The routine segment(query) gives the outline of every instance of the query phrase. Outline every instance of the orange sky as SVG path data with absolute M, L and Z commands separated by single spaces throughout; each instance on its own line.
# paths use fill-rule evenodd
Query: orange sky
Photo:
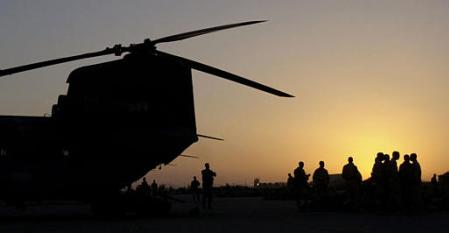
M 448 154 L 449 120 L 449 18 L 447 1 L 416 1 L 400 0 L 360 1 L 356 0 L 340 1 L 255 1 L 163 1 L 156 3 L 145 1 L 97 1 L 93 4 L 86 0 L 69 2 L 42 1 L 38 3 L 7 0 L 0 3 L 0 28 L 6 32 L 0 39 L 0 50 L 5 56 L 0 57 L 0 67 L 6 67 L 57 57 L 101 49 L 114 44 L 139 42 L 149 36 L 156 38 L 194 29 L 248 20 L 270 19 L 267 23 L 234 30 L 220 32 L 180 42 L 159 46 L 160 50 L 170 52 L 206 63 L 272 86 L 295 95 L 294 99 L 278 98 L 194 71 L 195 97 L 198 132 L 225 138 L 224 142 L 203 139 L 187 150 L 187 154 L 198 155 L 200 159 L 179 158 L 174 161 L 175 167 L 168 167 L 148 173 L 148 179 L 156 178 L 162 183 L 173 185 L 186 185 L 194 174 L 198 176 L 204 162 L 209 162 L 218 175 L 216 183 L 251 184 L 256 176 L 263 181 L 284 181 L 300 160 L 304 160 L 307 172 L 312 173 L 320 160 L 324 160 L 330 173 L 339 173 L 348 155 L 353 156 L 364 177 L 368 177 L 375 154 L 379 151 L 390 153 L 395 150 L 405 153 L 417 152 L 426 180 L 434 173 L 440 174 L 449 170 Z M 39 115 L 49 112 L 58 95 L 66 92 L 67 86 L 65 80 L 69 72 L 77 67 L 111 59 L 103 58 L 62 65 L 25 73 L 0 81 L 0 114 Z

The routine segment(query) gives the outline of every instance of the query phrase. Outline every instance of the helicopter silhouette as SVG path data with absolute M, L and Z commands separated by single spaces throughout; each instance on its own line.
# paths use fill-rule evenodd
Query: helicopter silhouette
M 219 139 L 209 136 L 198 134 L 196 128 L 191 69 L 207 73 L 282 97 L 294 97 L 286 93 L 217 68 L 188 59 L 157 50 L 157 44 L 177 41 L 221 30 L 264 22 L 265 21 L 251 21 L 214 27 L 178 34 L 154 40 L 146 39 L 142 43 L 123 46 L 119 44 L 103 50 L 0 70 L 0 77 L 39 68 L 77 60 L 109 55 L 124 56 L 117 60 L 80 67 L 71 72 L 67 80 L 68 86 L 67 94 L 59 96 L 57 103 L 53 105 L 51 116 L 40 117 L 32 116 L 0 116 L 0 199 L 13 203 L 23 202 L 28 200 L 71 199 L 94 203 L 112 196 L 119 190 L 162 164 L 166 165 L 179 156 L 186 156 L 181 153 L 201 137 Z

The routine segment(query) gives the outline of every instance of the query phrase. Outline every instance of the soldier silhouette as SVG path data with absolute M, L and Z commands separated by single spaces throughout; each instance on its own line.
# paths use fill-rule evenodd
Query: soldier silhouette
M 212 207 L 212 203 L 213 195 L 212 190 L 213 192 L 213 184 L 214 178 L 217 174 L 211 170 L 210 171 L 210 167 L 209 163 L 205 163 L 205 169 L 203 169 L 201 173 L 202 173 L 203 193 L 203 208 L 206 208 L 206 201 L 207 203 L 207 208 L 211 209 Z
M 431 179 L 431 182 L 433 194 L 434 196 L 438 196 L 439 194 L 439 186 L 437 178 L 437 175 L 435 174 L 434 173 Z
M 383 168 L 383 164 L 382 162 L 384 158 L 384 154 L 382 152 L 378 152 L 376 158 L 375 157 L 375 162 L 373 166 L 371 175 L 371 179 L 374 185 L 375 195 L 375 206 L 378 207 L 382 202 L 382 198 L 384 194 L 384 187 L 383 180 L 384 182 L 383 173 L 384 175 Z
M 156 180 L 153 180 L 152 184 L 151 185 L 151 191 L 152 195 L 157 195 L 158 193 L 158 183 L 157 185 Z
M 381 168 L 382 176 L 381 174 L 380 180 L 381 180 L 380 184 L 382 187 L 382 192 L 380 197 L 381 205 L 383 210 L 390 210 L 390 206 L 388 204 L 389 198 L 391 194 L 391 187 L 389 183 L 392 173 L 392 168 L 390 162 L 390 157 L 388 154 L 384 154 L 383 158 L 383 162 Z
M 304 162 L 300 161 L 298 164 L 298 166 L 294 171 L 294 176 L 296 187 L 297 205 L 299 212 L 305 205 L 306 199 L 306 195 L 308 191 L 308 184 L 307 182 L 310 175 L 311 174 L 306 174 L 304 170 Z
M 393 172 L 398 172 L 398 170 L 397 161 L 398 161 L 400 157 L 400 153 L 397 151 L 393 151 L 392 154 L 392 159 L 390 161 L 390 165 L 392 169 Z
M 417 157 L 416 153 L 411 153 L 410 155 L 411 167 L 412 178 L 411 187 L 411 199 L 412 209 L 415 210 L 420 210 L 422 206 L 421 199 L 421 185 L 422 181 L 421 176 L 421 168 L 419 162 L 417 161 Z
M 412 203 L 411 202 L 411 189 L 413 181 L 413 176 L 412 165 L 410 162 L 410 157 L 407 153 L 403 156 L 404 162 L 400 165 L 399 170 L 399 174 L 401 190 L 401 194 L 403 206 L 404 210 L 409 211 L 411 207 Z
M 200 183 L 197 179 L 196 176 L 193 176 L 193 180 L 191 182 L 190 186 L 192 193 L 193 197 L 193 201 L 195 202 L 199 202 L 200 200 L 200 188 L 199 190 Z
M 288 173 L 287 184 L 294 184 L 294 178 L 291 173 Z
M 375 206 L 379 208 L 384 203 L 385 189 L 385 176 L 384 178 L 385 173 L 384 164 L 383 162 L 385 158 L 385 154 L 381 152 L 380 152 L 378 153 L 377 153 L 372 172 L 371 173 L 371 178 L 373 182 L 375 191 Z
M 291 173 L 288 173 L 287 186 L 287 190 L 290 195 L 295 189 L 295 180 L 293 176 L 292 177 Z
M 346 189 L 348 194 L 350 207 L 354 208 L 358 208 L 359 204 L 360 189 L 361 185 L 362 179 L 361 173 L 359 172 L 357 167 L 353 162 L 353 158 L 349 156 L 348 160 L 348 164 L 344 165 L 342 172 L 342 177 L 345 181 L 346 185 Z
M 141 184 L 137 187 L 136 191 L 139 193 L 143 195 L 147 195 L 150 194 L 150 188 L 147 182 L 145 177 L 144 177 Z
M 422 180 L 421 179 L 421 168 L 419 162 L 417 160 L 417 154 L 415 153 L 411 153 L 410 156 L 410 160 L 412 165 L 413 177 L 415 183 L 417 184 L 421 184 Z
M 382 162 L 384 158 L 384 154 L 382 152 L 378 152 L 376 157 L 375 160 L 375 162 L 372 169 L 371 177 L 375 185 L 380 184 L 382 180 Z
M 388 182 L 388 186 L 390 191 L 388 198 L 388 204 L 392 210 L 396 211 L 400 208 L 401 202 L 401 192 L 400 183 L 399 172 L 398 168 L 397 163 L 400 157 L 400 153 L 397 151 L 393 151 L 392 154 L 392 158 L 390 161 L 390 176 L 387 182 Z
M 328 192 L 329 176 L 328 171 L 324 168 L 325 164 L 324 161 L 320 161 L 319 164 L 319 168 L 316 169 L 313 174 L 313 183 L 312 181 L 314 192 L 315 190 L 315 196 L 320 203 L 317 204 L 322 208 L 324 203 L 321 203 L 326 199 Z

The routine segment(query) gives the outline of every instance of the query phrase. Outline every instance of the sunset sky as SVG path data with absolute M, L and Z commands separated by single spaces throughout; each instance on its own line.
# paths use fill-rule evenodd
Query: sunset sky
M 174 43 L 159 45 L 159 49 L 215 66 L 295 95 L 297 98 L 280 98 L 199 72 L 193 72 L 198 133 L 225 138 L 224 142 L 202 139 L 184 153 L 199 156 L 200 160 L 180 157 L 173 162 L 176 166 L 167 166 L 147 174 L 148 179 L 156 178 L 161 183 L 180 186 L 188 184 L 193 175 L 199 176 L 205 162 L 209 162 L 218 175 L 216 180 L 218 184 L 252 184 L 254 178 L 258 176 L 263 182 L 284 181 L 300 160 L 304 161 L 306 171 L 311 174 L 320 160 L 324 160 L 330 173 L 339 173 L 350 154 L 365 178 L 369 177 L 376 152 L 381 151 L 391 154 L 394 149 L 404 153 L 417 152 L 426 181 L 435 173 L 440 174 L 449 171 L 449 35 L 449 1 L 392 0 L 333 0 L 287 1 L 255 0 L 251 1 L 211 0 L 154 1 L 142 0 L 80 0 L 74 1 L 40 0 L 1 0 L 0 5 L 0 69 L 38 61 L 100 50 L 118 43 L 138 43 L 149 37 L 153 39 L 190 30 L 250 20 L 270 20 L 266 23 L 218 32 Z M 59 96 L 67 91 L 66 79 L 71 70 L 81 66 L 116 59 L 112 56 L 69 63 L 9 76 L 0 80 L 0 115 L 43 115 L 49 112 Z

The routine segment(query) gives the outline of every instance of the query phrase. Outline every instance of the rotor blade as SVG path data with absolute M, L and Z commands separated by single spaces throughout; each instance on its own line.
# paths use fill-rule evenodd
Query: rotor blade
M 259 90 L 267 92 L 271 94 L 283 97 L 294 97 L 294 96 L 286 93 L 267 86 L 245 78 L 236 75 L 219 69 L 214 67 L 210 66 L 191 60 L 170 54 L 163 52 L 157 51 L 158 54 L 164 56 L 183 62 L 186 65 L 192 68 L 200 71 L 218 76 L 222 78 L 242 84 Z
M 200 134 L 197 134 L 198 137 L 200 137 L 204 138 L 217 140 L 222 141 L 224 141 L 224 139 L 216 137 L 209 136 Z
M 116 54 L 116 55 L 121 53 L 121 47 L 117 45 L 112 48 L 107 48 L 101 51 L 94 52 L 88 53 L 72 56 L 61 58 L 39 62 L 21 66 L 10 68 L 4 70 L 0 70 L 0 77 L 3 76 L 26 71 L 30 70 L 44 67 L 72 61 L 101 56 L 112 54 Z
M 243 26 L 260 23 L 265 22 L 266 22 L 266 20 L 263 20 L 259 21 L 251 21 L 239 23 L 224 25 L 198 30 L 182 33 L 157 39 L 152 42 L 155 44 L 169 42 L 171 42 L 185 39 L 205 34 L 210 33 L 221 30 L 229 29 L 231 28 Z
M 180 155 L 179 156 L 191 158 L 197 159 L 200 157 L 196 156 L 182 154 Z

